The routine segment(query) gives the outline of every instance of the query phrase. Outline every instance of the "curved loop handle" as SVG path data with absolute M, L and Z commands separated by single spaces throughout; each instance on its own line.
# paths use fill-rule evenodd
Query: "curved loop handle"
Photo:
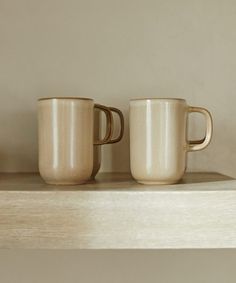
M 95 108 L 99 110 L 104 112 L 106 116 L 106 132 L 105 136 L 102 140 L 94 141 L 94 145 L 103 145 L 108 143 L 111 139 L 113 132 L 114 125 L 113 118 L 110 108 L 103 105 L 97 104 L 95 104 L 94 107 Z
M 118 142 L 123 138 L 124 132 L 124 117 L 122 113 L 119 109 L 113 107 L 109 107 L 110 110 L 118 115 L 120 120 L 120 131 L 118 137 L 114 139 L 112 139 L 107 143 L 110 144 L 116 143 Z
M 204 115 L 206 120 L 206 134 L 204 138 L 200 140 L 190 141 L 188 143 L 188 150 L 191 151 L 197 151 L 205 149 L 210 143 L 212 138 L 213 130 L 213 122 L 212 117 L 210 113 L 207 109 L 199 107 L 189 107 L 188 112 L 191 113 L 195 112 L 200 113 Z

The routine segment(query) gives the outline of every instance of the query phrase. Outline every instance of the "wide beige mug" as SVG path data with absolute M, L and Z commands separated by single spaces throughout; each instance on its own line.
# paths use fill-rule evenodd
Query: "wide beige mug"
M 84 183 L 90 179 L 93 169 L 93 161 L 94 145 L 100 145 L 105 144 L 110 141 L 113 129 L 113 120 L 110 108 L 101 105 L 95 104 L 93 100 L 88 98 L 82 98 L 56 97 L 54 98 L 43 98 L 38 100 L 38 123 L 39 145 L 39 170 L 42 177 L 46 183 L 53 184 L 62 184 L 71 185 Z M 105 112 L 106 118 L 106 133 L 103 139 L 98 139 L 94 141 L 94 115 L 95 109 Z
M 179 99 L 152 98 L 150 99 L 134 99 L 130 101 L 130 151 L 131 171 L 132 175 L 139 183 L 146 184 L 173 184 L 179 182 L 183 176 L 185 172 L 187 164 L 187 153 L 190 151 L 196 151 L 205 149 L 209 144 L 212 138 L 213 124 L 211 115 L 208 110 L 200 107 L 194 107 L 188 106 L 185 100 Z M 188 115 L 193 112 L 198 112 L 204 115 L 206 120 L 206 134 L 203 139 L 195 141 L 188 141 Z

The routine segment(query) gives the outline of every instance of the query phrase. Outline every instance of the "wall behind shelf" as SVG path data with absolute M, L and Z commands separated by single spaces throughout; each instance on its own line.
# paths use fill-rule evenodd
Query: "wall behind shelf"
M 128 100 L 132 97 L 154 96 L 169 97 L 182 97 L 187 99 L 189 104 L 207 107 L 212 112 L 215 124 L 214 139 L 208 150 L 190 155 L 189 162 L 189 170 L 210 170 L 236 176 L 236 120 L 235 116 L 236 94 L 236 76 L 236 37 L 235 33 L 236 17 L 236 2 L 228 0 L 224 1 L 216 0 L 181 1 L 161 0 L 102 0 L 98 1 L 94 0 L 43 0 L 39 1 L 25 0 L 0 0 L 0 171 L 37 171 L 37 140 L 36 99 L 42 96 L 78 96 L 94 97 L 97 102 L 122 108 L 126 116 L 126 127 L 125 138 L 120 144 L 104 147 L 103 171 L 129 171 L 128 118 Z M 192 119 L 192 137 L 199 137 L 203 134 L 202 122 L 195 115 Z
M 229 0 L 107 0 L 0 0 L 0 171 L 37 171 L 37 140 L 36 99 L 42 96 L 71 96 L 76 95 L 94 97 L 98 102 L 122 108 L 128 120 L 128 100 L 132 97 L 154 96 L 186 98 L 190 104 L 208 107 L 213 114 L 215 125 L 213 144 L 206 150 L 189 156 L 189 170 L 210 170 L 236 176 L 236 118 L 235 114 L 236 96 L 236 32 L 236 1 Z M 94 282 L 93 274 L 98 282 L 158 282 L 215 282 L 235 282 L 235 251 L 188 251 L 184 252 L 141 251 L 137 254 L 100 253 L 96 255 L 84 252 L 46 252 L 40 256 L 37 252 L 9 251 L 0 251 L 0 269 L 2 282 L 78 282 L 78 278 L 83 278 L 83 282 Z M 126 126 L 125 138 L 120 144 L 104 147 L 103 171 L 129 171 L 129 162 L 128 127 Z M 192 120 L 192 137 L 199 137 L 203 130 L 195 115 Z
M 66 283 L 74 283 L 78 282 L 87 283 L 171 283 L 234 283 L 236 276 L 235 264 L 236 256 L 235 251 L 223 250 L 215 251 L 211 250 L 159 251 L 150 250 L 146 251 L 124 250 L 122 251 L 1 251 L 0 256 L 0 262 L 1 282 L 6 283 Z

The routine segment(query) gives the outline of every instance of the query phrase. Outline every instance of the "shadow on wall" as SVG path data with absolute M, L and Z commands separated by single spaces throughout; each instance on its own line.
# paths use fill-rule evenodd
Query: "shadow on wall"
M 33 111 L 28 112 L 24 110 L 25 111 L 18 111 L 13 113 L 5 114 L 1 119 L 1 124 L 0 157 L 0 171 L 9 172 L 34 172 L 38 171 L 38 152 L 37 129 L 37 112 Z
M 130 153 L 129 142 L 129 111 L 128 109 L 124 111 L 122 111 L 124 116 L 125 121 L 124 128 L 124 134 L 123 138 L 119 143 L 111 145 L 111 152 L 110 156 L 111 160 L 111 171 L 115 172 L 119 172 L 122 167 L 122 172 L 129 172 L 130 170 L 130 162 L 129 155 L 130 157 L 129 151 Z
M 235 136 L 236 122 L 232 118 L 229 124 L 227 120 L 227 113 L 224 120 L 216 110 L 211 110 L 212 113 L 214 126 L 212 142 L 206 150 L 195 153 L 191 153 L 191 156 L 194 161 L 194 167 L 195 171 L 216 171 L 228 175 L 232 177 L 236 177 L 235 172 L 236 146 L 236 134 Z

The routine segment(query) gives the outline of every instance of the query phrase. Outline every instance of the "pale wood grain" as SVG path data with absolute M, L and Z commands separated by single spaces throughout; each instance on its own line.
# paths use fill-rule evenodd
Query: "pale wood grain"
M 236 181 L 222 175 L 214 173 L 192 173 L 186 175 L 181 184 L 169 186 L 148 186 L 140 185 L 133 181 L 128 174 L 103 174 L 99 176 L 98 181 L 83 186 L 46 186 L 37 174 L 0 174 L 0 248 L 68 249 L 110 248 L 114 249 L 131 248 L 236 248 Z

